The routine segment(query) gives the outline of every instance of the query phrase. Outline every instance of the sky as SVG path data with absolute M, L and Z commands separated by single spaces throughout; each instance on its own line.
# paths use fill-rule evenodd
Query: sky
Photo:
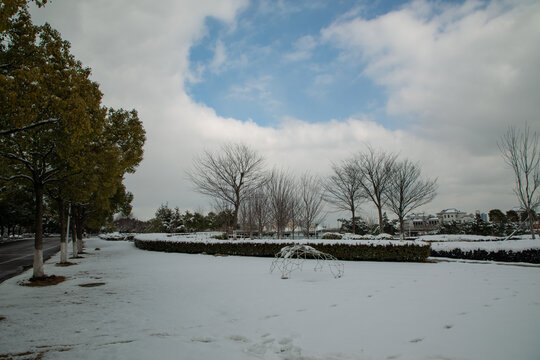
M 186 175 L 196 155 L 229 142 L 244 142 L 264 156 L 267 168 L 280 167 L 298 174 L 308 171 L 322 177 L 331 174 L 331 165 L 371 146 L 419 163 L 426 178 L 438 178 L 438 196 L 418 212 L 435 213 L 450 207 L 470 212 L 499 208 L 505 211 L 518 205 L 513 190 L 513 176 L 501 157 L 497 142 L 510 126 L 529 126 L 540 133 L 540 3 L 536 1 L 337 1 L 162 0 L 156 3 L 142 0 L 51 0 L 44 8 L 32 9 L 34 23 L 50 22 L 72 46 L 73 55 L 92 70 L 92 79 L 99 83 L 105 106 L 137 110 L 147 132 L 144 158 L 136 173 L 125 176 L 128 189 L 134 194 L 133 216 L 149 220 L 161 203 L 184 210 L 212 211 L 212 200 L 196 193 Z M 373 207 L 367 203 L 362 206 L 364 217 L 374 217 Z M 331 227 L 340 214 L 331 213 L 328 217 Z

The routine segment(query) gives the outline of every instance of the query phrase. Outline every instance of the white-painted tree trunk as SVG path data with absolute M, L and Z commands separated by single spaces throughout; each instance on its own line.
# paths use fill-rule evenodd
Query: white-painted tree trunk
M 74 231 L 72 231 L 72 235 L 73 253 L 73 258 L 77 258 L 78 256 L 78 248 L 76 238 Z
M 70 230 L 70 224 L 71 206 L 68 206 L 67 226 L 65 239 L 61 242 L 61 263 L 67 263 L 68 261 L 68 246 Z
M 33 277 L 36 278 L 44 277 L 43 258 L 43 250 L 41 249 L 34 249 L 34 253 L 33 272 Z
M 68 262 L 67 257 L 68 249 L 67 242 L 61 242 L 61 256 L 60 263 L 64 264 Z

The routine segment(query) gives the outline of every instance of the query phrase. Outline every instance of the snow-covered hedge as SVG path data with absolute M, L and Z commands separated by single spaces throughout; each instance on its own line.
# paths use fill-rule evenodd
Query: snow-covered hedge
M 418 240 L 431 243 L 438 242 L 477 242 L 496 241 L 500 241 L 505 239 L 502 237 L 486 236 L 478 235 L 456 234 L 440 234 L 436 235 L 429 235 L 419 236 Z
M 194 235 L 193 237 L 177 236 L 166 237 L 160 234 L 145 234 L 135 236 L 135 246 L 141 249 L 156 251 L 188 253 L 195 254 L 201 253 L 243 256 L 272 257 L 284 247 L 296 244 L 308 244 L 318 250 L 329 254 L 341 260 L 397 261 L 418 262 L 426 261 L 430 254 L 429 244 L 423 242 L 378 240 L 303 240 L 299 241 L 283 240 L 230 240 L 226 241 L 215 239 L 202 235 Z
M 104 240 L 112 240 L 116 241 L 121 240 L 133 240 L 134 236 L 133 234 L 126 233 L 122 233 L 114 232 L 116 233 L 112 233 L 100 234 L 99 237 L 100 238 Z
M 540 240 L 517 240 L 495 241 L 453 241 L 431 242 L 431 256 L 453 258 L 476 260 L 483 260 L 507 262 L 517 262 L 540 263 Z
M 340 233 L 329 232 L 323 234 L 321 238 L 327 240 L 393 240 L 394 238 L 392 235 L 384 233 L 375 236 L 370 234 L 360 235 L 349 233 L 342 234 Z

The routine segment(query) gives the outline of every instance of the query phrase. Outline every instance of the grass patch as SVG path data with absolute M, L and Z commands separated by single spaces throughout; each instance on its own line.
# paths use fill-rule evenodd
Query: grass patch
M 14 353 L 0 354 L 0 359 L 11 360 L 40 360 L 44 357 L 43 356 L 44 353 L 41 352 L 36 354 L 36 353 L 30 351 L 26 351 L 28 352 Z
M 75 265 L 79 265 L 77 263 L 67 262 L 63 263 L 56 263 L 55 266 L 62 267 L 66 267 Z
M 56 285 L 66 280 L 66 276 L 58 276 L 52 275 L 50 276 L 46 276 L 38 278 L 34 278 L 34 277 L 29 279 L 28 282 L 23 282 L 19 284 L 23 286 L 34 287 L 42 287 Z
M 101 282 L 93 282 L 95 283 L 90 283 L 80 284 L 77 286 L 84 287 L 93 287 L 102 286 L 106 284 L 107 283 Z
M 9 353 L 7 354 L 0 354 L 0 359 L 12 359 L 13 356 L 17 357 L 33 355 L 35 353 L 27 351 L 29 352 L 16 353 L 14 354 Z

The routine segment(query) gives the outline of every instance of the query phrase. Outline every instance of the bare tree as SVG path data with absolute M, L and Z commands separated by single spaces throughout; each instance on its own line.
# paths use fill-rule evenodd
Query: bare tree
M 514 171 L 515 185 L 514 192 L 518 198 L 522 209 L 526 212 L 531 233 L 532 239 L 535 239 L 534 226 L 535 210 L 540 204 L 540 193 L 537 191 L 540 186 L 540 150 L 538 146 L 539 140 L 539 136 L 536 132 L 532 132 L 527 124 L 523 131 L 518 131 L 515 127 L 511 126 L 501 138 L 498 144 L 499 148 L 506 163 Z
M 242 233 L 248 232 L 250 238 L 253 238 L 253 231 L 255 227 L 255 223 L 254 212 L 252 206 L 251 197 L 247 196 L 240 206 L 239 215 L 240 229 L 244 232 Z
M 323 191 L 319 179 L 308 172 L 306 172 L 301 176 L 299 184 L 299 192 L 300 220 L 306 236 L 309 238 L 312 225 L 322 221 L 324 217 L 323 210 Z
M 437 185 L 437 179 L 425 180 L 421 179 L 421 170 L 418 164 L 412 163 L 405 159 L 404 161 L 395 163 L 390 182 L 385 194 L 388 202 L 388 206 L 391 210 L 398 218 L 400 226 L 400 239 L 404 240 L 404 218 L 409 212 L 432 201 L 436 195 Z
M 263 184 L 263 167 L 264 159 L 255 151 L 244 144 L 234 143 L 227 143 L 220 148 L 218 152 L 205 151 L 203 155 L 194 159 L 192 170 L 188 172 L 188 177 L 195 186 L 195 190 L 200 193 L 225 202 L 231 205 L 233 212 L 233 229 L 236 230 L 238 223 L 238 214 L 242 203 L 246 195 L 252 192 Z
M 371 200 L 377 209 L 378 213 L 379 227 L 379 232 L 383 233 L 383 208 L 386 202 L 385 191 L 389 187 L 391 180 L 394 166 L 397 156 L 396 154 L 388 153 L 381 151 L 377 151 L 369 145 L 366 151 L 358 154 L 356 160 L 357 170 L 362 176 L 361 187 L 366 197 Z
M 289 223 L 293 241 L 295 238 L 295 234 L 298 227 L 302 225 L 302 215 L 301 202 L 299 194 L 299 185 L 296 178 L 292 178 L 294 189 L 289 202 L 289 207 L 290 219 Z
M 248 201 L 250 202 L 255 225 L 257 232 L 259 238 L 261 238 L 265 228 L 268 224 L 269 220 L 269 211 L 270 213 L 269 199 L 263 188 L 260 188 L 255 191 L 255 193 L 251 194 Z
M 267 183 L 267 191 L 269 199 L 271 218 L 279 239 L 283 236 L 285 228 L 291 221 L 294 213 L 296 186 L 294 179 L 289 173 L 282 170 L 275 170 L 274 168 Z
M 343 161 L 338 164 L 332 164 L 333 172 L 322 185 L 325 191 L 324 199 L 338 209 L 351 212 L 352 222 L 352 231 L 356 234 L 356 213 L 359 206 L 364 198 L 362 187 L 362 178 L 361 174 L 357 169 L 355 160 L 351 158 Z

